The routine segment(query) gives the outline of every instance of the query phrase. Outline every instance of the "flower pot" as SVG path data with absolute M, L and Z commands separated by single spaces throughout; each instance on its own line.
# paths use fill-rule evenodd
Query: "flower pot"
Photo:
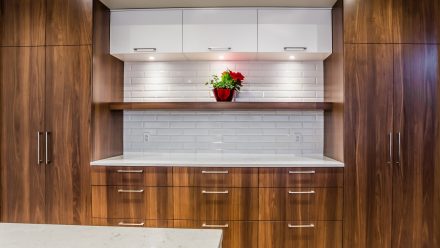
M 216 99 L 216 101 L 221 102 L 230 102 L 233 100 L 235 91 L 236 90 L 226 89 L 216 88 L 218 89 L 213 89 L 214 95 Z

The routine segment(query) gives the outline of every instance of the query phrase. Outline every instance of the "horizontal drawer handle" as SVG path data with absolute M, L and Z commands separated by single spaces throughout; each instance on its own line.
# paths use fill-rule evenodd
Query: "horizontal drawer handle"
M 134 48 L 132 49 L 136 52 L 155 52 L 158 50 L 155 48 Z
M 202 227 L 209 228 L 228 228 L 229 226 L 228 224 L 220 225 L 209 225 L 205 223 L 204 224 L 203 222 Z
M 309 170 L 311 171 L 289 171 L 289 174 L 315 174 L 315 171 L 313 170 Z
M 315 191 L 313 190 L 309 190 L 311 191 L 288 191 L 289 194 L 315 194 Z
M 230 47 L 208 47 L 208 50 L 213 51 L 229 51 L 233 49 Z
M 296 225 L 288 224 L 288 228 L 314 228 L 315 226 L 314 224 L 302 225 Z
M 144 191 L 143 189 L 137 190 L 128 190 L 118 189 L 118 193 L 143 193 Z
M 226 170 L 224 171 L 208 171 L 202 170 L 202 172 L 200 173 L 205 174 L 227 174 L 230 172 Z
M 117 170 L 117 173 L 143 173 L 143 170 Z
M 229 194 L 229 191 L 228 190 L 222 191 L 210 191 L 202 190 L 201 193 L 204 194 Z
M 144 222 L 138 223 L 131 223 L 119 222 L 118 225 L 121 226 L 144 226 Z
M 307 49 L 307 47 L 284 47 L 284 51 L 306 51 Z

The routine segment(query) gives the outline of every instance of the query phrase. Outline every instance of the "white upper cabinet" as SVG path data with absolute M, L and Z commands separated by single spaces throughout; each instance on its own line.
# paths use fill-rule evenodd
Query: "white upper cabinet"
M 258 45 L 259 59 L 287 59 L 284 57 L 289 57 L 299 59 L 324 59 L 332 53 L 332 38 L 331 15 L 331 10 L 327 9 L 260 9 L 258 12 Z
M 182 52 L 182 10 L 125 10 L 121 11 L 111 11 L 110 38 L 110 45 L 111 43 L 110 53 L 119 58 L 126 60 L 138 60 L 143 58 L 146 60 L 174 60 L 184 59 Z
M 250 53 L 255 57 L 257 50 L 257 10 L 241 9 L 197 9 L 193 10 L 183 10 L 183 53 L 189 53 L 187 57 L 201 56 L 200 59 L 209 58 L 209 55 L 198 55 L 190 53 L 211 53 L 214 58 L 219 59 L 215 56 L 223 56 L 227 59 L 248 59 L 245 53 Z M 229 54 L 234 53 L 235 55 Z

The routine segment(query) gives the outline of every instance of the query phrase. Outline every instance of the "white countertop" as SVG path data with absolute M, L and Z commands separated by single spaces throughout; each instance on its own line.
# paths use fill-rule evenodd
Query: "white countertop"
M 262 154 L 211 154 L 207 153 L 203 154 L 175 153 L 129 153 L 124 155 L 91 162 L 91 166 L 180 166 L 203 167 L 211 166 L 214 167 L 344 167 L 343 163 L 321 155 L 297 156 L 293 155 L 277 154 L 270 155 Z
M 6 223 L 0 223 L 0 247 L 5 248 L 110 248 L 214 248 L 221 248 L 222 230 L 211 230 L 188 229 L 144 228 L 114 227 L 71 226 L 59 225 L 8 224 Z

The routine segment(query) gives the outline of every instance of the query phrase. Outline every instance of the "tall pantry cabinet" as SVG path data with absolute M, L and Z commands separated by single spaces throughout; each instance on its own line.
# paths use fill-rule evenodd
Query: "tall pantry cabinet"
M 0 0 L 0 28 L 1 46 L 0 50 L 1 64 L 0 70 L 1 108 L 1 220 L 7 222 L 78 224 L 88 224 L 90 216 L 90 193 L 89 184 L 91 92 L 92 40 L 92 0 Z
M 368 248 L 373 247 L 440 247 L 440 81 L 439 44 L 440 2 L 427 0 L 419 1 L 391 0 L 374 1 L 360 0 L 348 1 L 344 2 L 344 69 L 345 90 L 344 141 L 345 146 L 344 229 L 344 247 Z

